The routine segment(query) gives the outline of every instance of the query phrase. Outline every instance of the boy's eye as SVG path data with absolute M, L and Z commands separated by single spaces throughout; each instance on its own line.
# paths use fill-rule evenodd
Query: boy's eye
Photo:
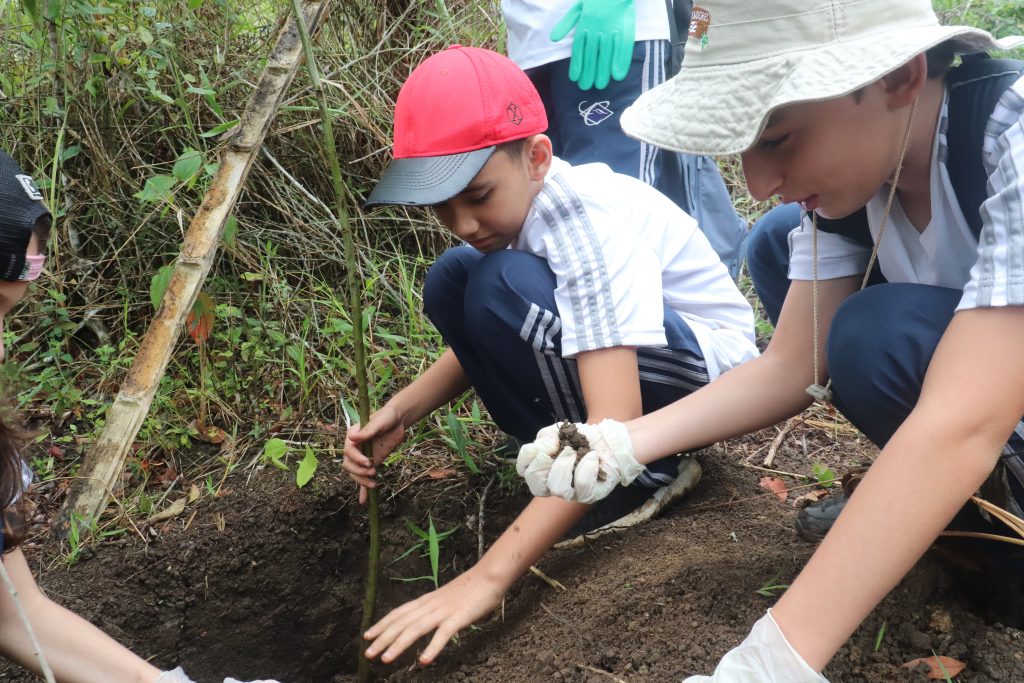
M 773 149 L 778 147 L 786 141 L 789 137 L 789 133 L 786 133 L 773 138 L 762 138 L 758 145 L 763 149 Z
M 485 203 L 491 194 L 490 189 L 484 193 L 480 195 L 470 198 L 469 200 L 471 204 L 478 205 Z

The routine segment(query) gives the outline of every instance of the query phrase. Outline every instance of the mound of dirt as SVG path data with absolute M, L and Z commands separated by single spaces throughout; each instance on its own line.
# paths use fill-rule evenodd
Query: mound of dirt
M 91 558 L 66 568 L 53 544 L 29 554 L 46 592 L 163 667 L 182 664 L 201 683 L 232 675 L 242 679 L 272 676 L 286 683 L 327 683 L 353 680 L 366 542 L 363 514 L 353 502 L 352 487 L 340 477 L 319 474 L 310 487 L 299 492 L 289 476 L 272 469 L 229 477 L 226 496 L 201 498 L 178 518 L 156 528 L 97 545 Z M 566 587 L 560 591 L 531 574 L 518 581 L 497 613 L 450 645 L 435 666 L 413 668 L 414 652 L 390 667 L 376 666 L 378 677 L 392 681 L 677 681 L 691 673 L 708 673 L 726 650 L 738 643 L 814 551 L 793 532 L 794 507 L 757 487 L 762 472 L 737 465 L 737 449 L 709 449 L 699 456 L 706 472 L 698 488 L 659 519 L 631 531 L 595 540 L 579 549 L 549 552 L 538 567 Z M 834 682 L 926 681 L 924 672 L 901 668 L 902 663 L 937 653 L 968 664 L 959 681 L 1024 681 L 1024 607 L 1020 587 L 971 574 L 932 555 L 928 555 L 857 631 L 824 673 Z M 418 550 L 393 561 L 418 542 L 403 520 L 424 524 L 428 514 L 438 530 L 458 529 L 441 543 L 441 581 L 447 581 L 477 560 L 479 493 L 486 481 L 448 473 L 436 481 L 425 477 L 416 490 L 385 499 L 381 613 L 431 588 L 430 581 L 398 582 L 429 573 L 429 563 Z M 495 485 L 486 500 L 484 540 L 492 541 L 527 499 L 525 493 L 508 494 Z M 775 468 L 797 468 L 800 455 L 781 449 Z M 0 674 L 3 681 L 36 680 L 13 667 Z M 830 610 L 831 594 L 821 595 L 821 611 Z M 761 448 L 765 439 L 741 443 L 740 447 Z

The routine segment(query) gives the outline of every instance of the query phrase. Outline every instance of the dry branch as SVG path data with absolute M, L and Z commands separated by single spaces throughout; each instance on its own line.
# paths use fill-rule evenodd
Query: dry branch
M 292 17 L 281 26 L 263 72 L 240 120 L 229 136 L 213 181 L 190 225 L 161 305 L 145 336 L 117 397 L 107 414 L 103 431 L 88 453 L 62 513 L 60 528 L 64 533 L 70 526 L 72 511 L 85 520 L 96 520 L 106 505 L 113 486 L 123 470 L 127 453 L 145 418 L 188 314 L 212 265 L 226 220 L 234 207 L 255 157 L 261 146 L 280 103 L 302 60 L 303 52 L 298 29 Z M 301 3 L 307 26 L 315 33 L 326 17 L 329 0 Z

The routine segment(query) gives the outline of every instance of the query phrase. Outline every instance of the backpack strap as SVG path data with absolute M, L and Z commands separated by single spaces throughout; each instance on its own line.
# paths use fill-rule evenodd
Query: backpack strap
M 965 55 L 960 65 L 947 72 L 946 81 L 949 92 L 947 141 L 948 149 L 947 170 L 958 202 L 972 232 L 976 237 L 980 235 L 981 226 L 980 207 L 987 197 L 987 176 L 982 158 L 985 128 L 1002 94 L 1024 74 L 1024 61 L 1005 59 L 991 59 L 986 53 Z M 836 220 L 818 218 L 818 228 L 826 232 L 840 234 L 868 248 L 873 245 L 865 207 L 849 216 Z
M 948 155 L 947 170 L 959 204 L 972 233 L 978 238 L 982 224 L 979 207 L 988 198 L 987 175 L 982 156 L 986 126 L 1002 94 L 1024 74 L 1024 61 L 1007 59 L 992 59 L 983 54 L 966 56 L 959 67 L 950 71 L 946 81 L 950 93 L 948 110 L 950 125 L 947 131 Z

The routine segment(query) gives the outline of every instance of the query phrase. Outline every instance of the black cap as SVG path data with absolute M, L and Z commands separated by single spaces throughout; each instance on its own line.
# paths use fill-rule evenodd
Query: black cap
M 0 149 L 0 280 L 17 281 L 24 272 L 26 254 L 34 225 L 40 216 L 48 216 L 49 212 L 43 203 L 42 195 L 31 177 L 23 173 L 17 163 L 4 151 Z

